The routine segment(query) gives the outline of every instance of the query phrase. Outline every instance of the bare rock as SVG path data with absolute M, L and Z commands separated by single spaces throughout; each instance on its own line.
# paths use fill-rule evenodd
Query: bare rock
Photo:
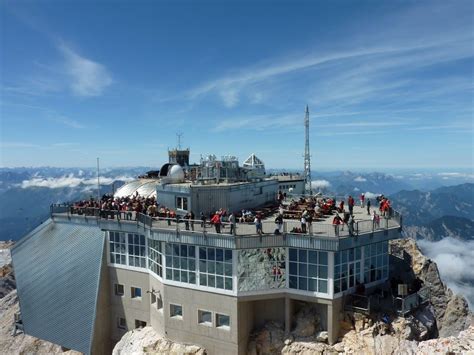
M 280 354 L 285 344 L 284 342 L 285 338 L 284 326 L 280 323 L 271 321 L 266 323 L 262 329 L 258 330 L 251 335 L 247 351 L 250 354 L 254 354 L 258 355 L 265 354 Z
M 169 354 L 178 355 L 191 354 L 202 355 L 206 354 L 205 349 L 194 345 L 186 345 L 174 342 L 171 341 L 158 335 L 153 328 L 148 326 L 148 327 L 136 329 L 127 332 L 115 346 L 112 353 L 114 355 L 121 355 L 132 354 L 136 355 L 145 354 Z
M 315 336 L 316 337 L 316 341 L 321 342 L 327 343 L 328 341 L 328 332 L 326 331 L 319 331 L 321 332 L 317 332 Z
M 320 330 L 320 318 L 316 309 L 310 306 L 307 306 L 300 309 L 295 318 L 296 326 L 292 334 L 297 338 L 299 337 L 304 338 L 313 336 L 316 332 Z

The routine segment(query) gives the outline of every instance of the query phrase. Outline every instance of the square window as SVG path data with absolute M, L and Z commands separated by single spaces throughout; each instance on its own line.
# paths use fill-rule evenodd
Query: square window
M 135 287 L 131 287 L 131 298 L 141 298 L 142 296 L 142 292 L 141 288 Z
M 327 287 L 327 280 L 319 280 L 318 283 L 319 283 L 319 287 L 318 291 L 322 293 L 326 293 L 328 292 Z
M 292 261 L 297 261 L 297 249 L 290 248 L 289 251 L 289 260 Z
M 147 323 L 143 321 L 139 320 L 135 320 L 135 328 L 142 328 L 146 327 Z
M 211 287 L 215 287 L 215 276 L 213 275 L 208 275 L 208 286 Z
M 307 251 L 308 250 L 300 249 L 298 253 L 299 261 L 300 262 L 307 262 Z
M 313 279 L 311 278 L 309 279 L 308 280 L 308 290 L 311 291 L 317 291 L 317 279 Z
M 188 282 L 192 284 L 196 284 L 196 274 L 193 272 L 189 272 L 189 277 Z
M 215 260 L 215 249 L 213 248 L 208 248 L 207 252 L 208 254 L 208 260 Z
M 225 289 L 228 290 L 232 290 L 232 278 L 230 278 L 226 277 L 225 280 Z
M 299 276 L 307 276 L 307 266 L 309 265 L 300 263 L 298 264 L 299 266 Z
M 199 258 L 202 260 L 206 260 L 207 258 L 207 253 L 206 248 L 200 247 L 199 250 Z
M 126 330 L 127 329 L 126 322 L 125 318 L 123 318 L 119 317 L 118 319 L 117 317 L 117 328 Z
M 309 260 L 308 262 L 313 264 L 317 264 L 318 263 L 317 258 L 317 253 L 319 252 L 315 251 L 309 251 Z
M 290 276 L 289 281 L 289 287 L 295 289 L 299 288 L 297 286 L 297 277 L 295 276 Z
M 221 314 L 216 314 L 216 327 L 220 328 L 229 329 L 230 327 L 230 316 Z
M 310 277 L 314 277 L 314 278 L 318 277 L 318 266 L 316 265 L 309 264 L 308 267 L 308 276 Z
M 319 252 L 319 264 L 322 265 L 328 265 L 328 253 L 326 252 Z
M 202 286 L 207 286 L 207 278 L 206 274 L 202 274 L 202 272 L 199 276 L 199 282 L 200 280 L 199 284 Z
M 170 304 L 170 317 L 182 318 L 183 314 L 182 305 Z
M 307 290 L 307 281 L 308 279 L 303 277 L 299 277 L 298 280 L 298 289 L 303 290 Z
M 326 279 L 328 278 L 328 267 L 326 266 L 319 266 L 319 276 L 317 277 L 321 278 Z
M 198 310 L 198 323 L 204 325 L 208 326 L 212 326 L 212 313 L 208 311 L 200 310 Z
M 217 276 L 216 279 L 216 287 L 222 289 L 224 289 L 224 278 L 221 276 Z
M 225 262 L 231 263 L 232 261 L 232 250 L 225 250 Z
M 124 296 L 124 285 L 120 284 L 114 284 L 115 294 L 115 295 L 120 296 Z
M 201 273 L 204 272 L 204 273 L 207 272 L 207 265 L 206 261 L 204 261 L 200 260 L 199 263 L 199 268 Z
M 297 263 L 295 263 L 291 262 L 289 266 L 289 273 L 292 275 L 297 275 Z
M 224 272 L 226 276 L 232 276 L 232 264 L 224 264 L 224 268 L 225 268 Z
M 224 254 L 223 249 L 216 249 L 216 261 L 221 261 L 221 263 L 224 259 Z

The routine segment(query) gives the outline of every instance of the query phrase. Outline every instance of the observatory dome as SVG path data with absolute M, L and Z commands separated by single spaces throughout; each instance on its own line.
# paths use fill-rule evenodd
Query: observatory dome
M 184 171 L 180 165 L 167 163 L 168 164 L 164 164 L 160 170 L 160 176 L 163 183 L 179 183 L 184 181 L 185 177 Z

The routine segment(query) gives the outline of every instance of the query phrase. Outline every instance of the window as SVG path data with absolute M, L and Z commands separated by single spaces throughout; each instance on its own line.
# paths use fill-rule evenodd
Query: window
M 115 295 L 120 296 L 124 296 L 124 285 L 120 284 L 114 284 L 115 294 Z
M 151 304 L 153 304 L 157 302 L 157 298 L 154 292 L 152 290 L 151 295 Z
M 328 293 L 328 254 L 327 252 L 311 250 L 290 248 L 289 251 L 289 287 L 296 289 L 315 292 Z
M 265 290 L 269 289 L 286 288 L 286 280 L 287 276 L 286 269 L 286 248 L 260 248 L 258 249 L 250 249 L 240 250 L 238 257 L 239 262 L 237 266 L 238 284 L 239 291 Z
M 368 283 L 388 278 L 388 243 L 389 242 L 385 241 L 364 246 L 364 282 Z
M 126 322 L 125 318 L 123 318 L 119 317 L 118 319 L 117 317 L 117 328 L 126 330 L 127 329 Z
M 220 328 L 229 329 L 230 327 L 230 316 L 221 314 L 216 314 L 216 327 Z
M 135 320 L 135 328 L 142 328 L 146 327 L 147 323 L 144 321 L 139 320 Z
M 187 197 L 176 197 L 176 208 L 178 209 L 187 210 L 188 208 L 188 203 Z
M 132 266 L 146 268 L 146 259 L 145 240 L 145 236 L 143 235 L 128 233 L 128 246 L 129 262 L 129 266 Z
M 199 247 L 199 285 L 204 286 L 228 290 L 232 290 L 232 250 L 228 249 L 213 248 Z
M 208 311 L 200 310 L 198 310 L 198 323 L 203 325 L 212 326 L 212 313 Z
M 359 247 L 357 248 L 353 248 L 346 250 L 341 251 L 334 254 L 334 293 L 342 292 L 355 286 L 359 282 L 361 282 L 361 248 Z
M 166 279 L 191 284 L 196 284 L 196 248 L 193 246 L 182 244 L 170 243 L 166 243 L 165 249 L 166 261 Z
M 163 302 L 161 298 L 159 298 L 161 297 L 157 298 L 157 309 L 159 310 L 163 309 Z
M 142 292 L 141 288 L 135 287 L 131 287 L 131 297 L 134 298 L 141 298 L 142 296 Z
M 126 244 L 125 233 L 115 232 L 109 232 L 109 236 L 110 258 L 110 264 L 118 264 L 125 265 L 127 264 L 126 259 Z
M 163 262 L 162 243 L 158 241 L 148 238 L 148 267 L 152 272 L 161 277 L 163 272 L 162 269 Z
M 181 305 L 171 304 L 170 305 L 170 317 L 182 318 L 183 314 L 182 307 Z

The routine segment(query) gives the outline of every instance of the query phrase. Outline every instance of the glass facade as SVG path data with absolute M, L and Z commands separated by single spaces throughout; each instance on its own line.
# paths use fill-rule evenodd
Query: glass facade
M 346 290 L 355 286 L 357 283 L 361 283 L 361 247 L 341 251 L 336 253 L 335 252 L 334 263 L 334 292 L 335 294 Z
M 388 241 L 376 243 L 370 245 L 364 246 L 364 282 L 368 283 L 388 278 L 388 263 L 389 265 L 388 257 Z
M 238 287 L 239 291 L 246 291 L 270 289 L 281 288 L 286 288 L 286 248 L 266 248 L 264 249 L 256 249 L 240 250 L 238 256 L 237 275 L 238 273 Z
M 163 263 L 162 242 L 151 239 L 148 239 L 148 268 L 157 275 L 161 277 L 163 276 Z
M 328 293 L 328 253 L 323 251 L 319 251 L 289 248 L 289 287 L 295 289 L 324 293 Z
M 110 259 L 110 263 L 114 264 L 118 264 L 127 265 L 126 256 L 127 258 L 126 243 L 125 234 L 118 232 L 109 232 L 109 239 Z
M 227 249 L 204 247 L 199 247 L 199 285 L 209 287 L 228 290 L 232 290 L 232 250 Z
M 173 243 L 166 243 L 165 249 L 166 263 L 166 279 L 191 284 L 196 284 L 196 247 L 192 245 L 179 244 Z
M 145 236 L 143 235 L 128 233 L 128 246 L 129 262 L 129 266 L 132 266 L 146 268 L 146 251 Z

